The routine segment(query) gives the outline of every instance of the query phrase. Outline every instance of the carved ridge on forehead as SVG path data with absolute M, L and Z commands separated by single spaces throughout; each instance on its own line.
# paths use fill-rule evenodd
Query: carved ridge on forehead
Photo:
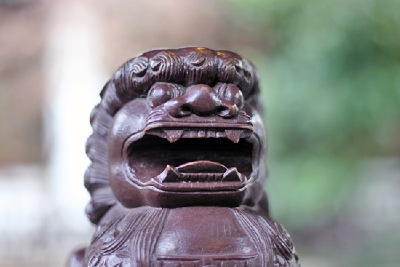
M 158 50 L 150 51 L 128 61 L 119 68 L 113 78 L 118 96 L 125 102 L 146 94 L 150 87 L 157 82 L 165 82 L 178 83 L 187 86 L 198 83 L 203 83 L 212 86 L 219 82 L 226 83 L 233 83 L 240 87 L 246 99 L 250 95 L 258 92 L 257 83 L 257 75 L 253 65 L 235 53 L 221 50 L 217 51 L 205 48 L 180 48 L 182 49 Z

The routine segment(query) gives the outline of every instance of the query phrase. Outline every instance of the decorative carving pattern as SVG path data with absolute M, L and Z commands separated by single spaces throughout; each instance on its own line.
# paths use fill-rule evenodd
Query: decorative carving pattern
M 88 138 L 86 152 L 92 162 L 85 174 L 85 185 L 91 195 L 91 200 L 86 209 L 89 219 L 98 226 L 91 243 L 86 250 L 75 254 L 70 266 L 210 266 L 299 267 L 293 244 L 287 232 L 279 225 L 269 218 L 267 197 L 262 187 L 265 174 L 265 133 L 261 117 L 262 109 L 258 99 L 259 92 L 257 74 L 252 64 L 230 51 L 216 51 L 204 48 L 182 48 L 178 49 L 150 51 L 123 64 L 106 84 L 100 94 L 102 99 L 91 114 L 92 135 Z
M 88 259 L 88 266 L 94 267 L 107 266 L 151 266 L 151 254 L 154 250 L 157 239 L 162 229 L 166 217 L 168 213 L 168 209 L 153 208 L 140 211 L 131 212 L 127 211 L 122 217 L 112 218 L 107 224 L 99 225 L 90 244 L 92 244 L 87 251 L 86 256 Z
M 282 226 L 269 218 L 262 217 L 257 214 L 252 214 L 249 216 L 242 211 L 235 209 L 235 214 L 237 215 L 238 219 L 242 226 L 247 232 L 257 246 L 258 254 L 261 255 L 266 251 L 273 249 L 273 253 L 271 253 L 273 260 L 273 267 L 301 267 L 298 263 L 298 258 L 295 252 L 294 246 L 289 234 Z M 266 262 L 262 262 L 261 266 L 268 266 Z M 260 231 L 261 228 L 264 231 Z

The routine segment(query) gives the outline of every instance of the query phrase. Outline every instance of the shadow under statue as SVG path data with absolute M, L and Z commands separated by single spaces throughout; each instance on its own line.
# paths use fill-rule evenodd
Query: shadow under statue
M 259 91 L 257 74 L 253 65 L 235 53 L 196 47 L 188 48 L 150 51 L 123 64 L 106 84 L 101 93 L 102 101 L 92 110 L 91 119 L 93 134 L 88 138 L 86 152 L 92 162 L 85 175 L 85 185 L 91 195 L 91 200 L 86 209 L 89 218 L 97 227 L 89 246 L 73 253 L 68 262 L 69 267 L 96 266 L 154 266 L 158 267 L 187 266 L 197 267 L 204 266 L 226 267 L 231 266 L 275 267 L 280 266 L 300 267 L 290 235 L 277 223 L 269 217 L 267 198 L 263 186 L 266 168 L 265 163 L 266 138 L 261 116 L 262 110 L 258 97 Z

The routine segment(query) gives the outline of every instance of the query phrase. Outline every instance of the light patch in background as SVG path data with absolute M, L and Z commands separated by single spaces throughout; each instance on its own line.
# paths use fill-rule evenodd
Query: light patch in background
M 88 194 L 83 185 L 83 175 L 90 162 L 84 151 L 86 139 L 91 133 L 89 121 L 90 111 L 99 100 L 98 93 L 104 82 L 104 77 L 99 60 L 101 52 L 101 39 L 97 30 L 96 17 L 84 3 L 75 2 L 71 4 L 61 4 L 56 6 L 49 18 L 48 40 L 44 65 L 46 69 L 47 79 L 47 103 L 51 116 L 47 117 L 46 123 L 51 141 L 50 161 L 48 167 L 48 176 L 51 195 L 62 225 L 74 231 L 81 231 L 88 228 L 82 226 L 90 224 L 82 211 L 89 198 Z

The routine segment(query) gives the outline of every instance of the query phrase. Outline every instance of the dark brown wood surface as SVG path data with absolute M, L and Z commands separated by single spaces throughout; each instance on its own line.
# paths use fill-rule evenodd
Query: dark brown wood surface
M 93 110 L 91 120 L 93 131 L 87 142 L 87 153 L 92 162 L 85 175 L 85 185 L 92 196 L 86 210 L 91 222 L 97 225 L 96 232 L 88 248 L 78 251 L 70 259 L 69 266 L 295 266 L 299 265 L 290 236 L 281 226 L 269 218 L 267 198 L 264 190 L 266 138 L 261 116 L 261 108 L 258 98 L 259 90 L 256 70 L 250 62 L 229 51 L 219 51 L 198 47 L 150 51 L 123 64 L 106 84 L 101 93 L 102 100 Z

